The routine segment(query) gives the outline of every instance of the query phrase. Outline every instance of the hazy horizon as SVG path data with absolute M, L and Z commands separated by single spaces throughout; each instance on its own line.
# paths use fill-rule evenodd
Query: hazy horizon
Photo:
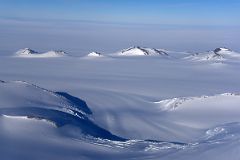
M 200 2 L 186 0 L 179 2 L 175 0 L 168 1 L 164 0 L 163 1 L 149 0 L 115 1 L 105 0 L 100 2 L 95 0 L 84 0 L 78 1 L 74 0 L 68 1 L 64 0 L 42 1 L 36 1 L 24 0 L 20 1 L 14 0 L 0 0 L 0 36 L 0 55 L 10 54 L 21 48 L 27 47 L 38 50 L 64 50 L 73 54 L 83 55 L 91 51 L 95 51 L 111 53 L 134 45 L 180 51 L 185 51 L 194 52 L 212 50 L 217 47 L 227 47 L 233 50 L 240 51 L 240 47 L 238 43 L 240 40 L 240 21 L 236 18 L 240 16 L 238 10 L 240 3 L 235 0 L 231 0 L 227 2 L 222 0 L 214 0 L 208 1 L 204 0 Z

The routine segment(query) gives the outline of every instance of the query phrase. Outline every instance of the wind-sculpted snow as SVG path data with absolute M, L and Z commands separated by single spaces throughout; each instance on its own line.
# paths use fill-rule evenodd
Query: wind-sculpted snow
M 72 56 L 60 58 L 41 58 L 33 59 L 6 57 L 0 57 L 0 73 L 1 77 L 0 84 L 0 159 L 8 160 L 17 159 L 115 159 L 159 159 L 168 160 L 177 159 L 181 160 L 204 159 L 223 160 L 227 159 L 234 160 L 239 160 L 240 142 L 239 130 L 240 114 L 240 98 L 239 94 L 240 90 L 239 61 L 238 54 L 230 49 L 221 48 L 210 51 L 214 56 L 215 52 L 223 57 L 224 61 L 199 61 L 184 58 L 190 56 L 190 52 L 179 52 L 164 50 L 167 54 L 157 56 L 134 56 L 130 57 L 103 53 L 101 58 L 77 57 Z M 146 51 L 140 50 L 141 54 Z
M 45 158 L 74 159 L 97 159 L 101 158 L 112 159 L 159 159 L 159 157 L 164 160 L 177 159 L 186 160 L 199 159 L 221 159 L 219 160 L 230 159 L 236 160 L 240 157 L 236 153 L 239 149 L 239 142 L 240 138 L 239 133 L 240 128 L 238 123 L 231 123 L 213 127 L 207 130 L 195 141 L 187 143 L 153 141 L 132 140 L 124 141 L 115 141 L 103 139 L 96 139 L 88 137 L 82 137 L 77 139 L 67 138 L 69 135 L 56 133 L 56 128 L 47 122 L 26 118 L 8 116 L 0 117 L 0 122 L 4 128 L 0 133 L 0 138 L 1 142 L 9 145 L 1 145 L 0 148 L 2 158 L 7 160 L 14 159 L 41 159 L 43 155 Z
M 165 111 L 165 110 L 168 111 L 174 110 L 181 106 L 182 105 L 184 105 L 186 103 L 194 103 L 194 101 L 206 101 L 207 104 L 207 101 L 215 98 L 217 99 L 220 98 L 229 98 L 233 97 L 236 98 L 234 97 L 240 98 L 240 96 L 239 94 L 229 93 L 223 93 L 225 94 L 221 94 L 213 96 L 208 96 L 192 97 L 184 97 L 169 99 L 163 100 L 158 102 L 154 102 L 159 105 L 162 110 Z
M 113 135 L 109 132 L 99 127 L 89 120 L 86 116 L 80 114 L 75 113 L 76 116 L 73 115 L 68 113 L 56 110 L 33 107 L 21 107 L 16 108 L 2 108 L 0 109 L 0 113 L 1 115 L 14 116 L 19 116 L 36 119 L 42 119 L 54 123 L 57 127 L 72 126 L 67 128 L 69 129 L 65 131 L 65 134 L 67 134 L 73 130 L 75 131 L 74 135 L 80 134 L 79 135 L 80 138 L 81 134 L 98 138 L 123 141 L 124 139 L 117 136 Z
M 202 141 L 213 141 L 217 142 L 224 141 L 230 141 L 234 139 L 239 140 L 240 138 L 240 123 L 238 122 L 232 122 L 234 123 L 229 123 L 218 126 L 210 129 L 206 131 L 205 137 L 204 135 L 202 139 Z
M 85 101 L 82 100 L 67 93 L 63 92 L 54 92 L 57 94 L 67 99 L 69 102 L 70 103 L 75 107 L 81 110 L 87 114 L 92 114 L 92 112 L 87 105 Z
M 0 94 L 2 101 L 1 99 L 0 106 L 15 107 L 27 106 L 34 107 L 42 107 L 51 109 L 54 108 L 54 109 L 62 111 L 67 112 L 74 115 L 79 113 L 83 114 L 87 114 L 91 113 L 90 109 L 88 107 L 85 102 L 70 95 L 66 93 L 50 91 L 29 83 L 22 81 L 15 81 L 11 82 L 7 82 L 0 84 L 1 90 Z M 11 101 L 12 98 L 14 98 L 14 101 Z
M 123 140 L 125 139 L 116 136 L 94 124 L 87 116 L 92 113 L 86 102 L 76 97 L 72 96 L 67 93 L 61 92 L 53 92 L 39 87 L 35 85 L 29 84 L 27 82 L 19 81 L 14 81 L 1 84 L 0 89 L 0 100 L 1 98 L 0 107 L 0 114 L 10 116 L 22 116 L 30 118 L 47 120 L 54 123 L 58 127 L 62 127 L 68 125 L 79 129 L 79 134 L 82 133 L 90 136 L 114 140 Z M 14 101 L 10 100 L 14 98 Z

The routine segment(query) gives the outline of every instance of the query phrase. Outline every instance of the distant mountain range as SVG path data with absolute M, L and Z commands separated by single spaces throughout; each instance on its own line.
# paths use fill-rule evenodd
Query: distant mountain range
M 16 52 L 15 56 L 19 57 L 32 58 L 42 58 L 57 57 L 62 57 L 67 55 L 67 53 L 63 51 L 51 51 L 40 53 L 29 48 L 24 48 L 26 49 L 20 49 L 20 50 Z
M 149 48 L 145 47 L 133 46 L 134 47 L 127 48 L 112 54 L 105 54 L 105 55 L 99 52 L 92 52 L 86 55 L 85 57 L 92 57 L 96 58 L 103 57 L 122 57 L 124 56 L 129 57 L 133 57 L 154 56 L 160 56 L 164 58 L 183 59 L 183 60 L 194 61 L 201 61 L 222 62 L 228 60 L 233 60 L 240 59 L 240 53 L 235 52 L 230 49 L 223 47 L 217 48 L 211 51 L 197 53 L 181 52 L 170 51 L 162 49 Z M 67 52 L 61 51 L 51 51 L 40 53 L 29 48 L 25 48 L 20 50 L 15 53 L 15 57 L 28 58 L 48 58 L 61 57 L 68 56 Z

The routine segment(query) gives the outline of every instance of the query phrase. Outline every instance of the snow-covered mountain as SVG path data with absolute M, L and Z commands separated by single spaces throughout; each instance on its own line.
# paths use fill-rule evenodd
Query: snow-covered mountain
M 216 48 L 214 51 L 214 53 L 221 55 L 225 58 L 228 59 L 234 59 L 235 58 L 240 59 L 240 53 L 234 51 L 227 48 Z
M 216 48 L 214 51 L 214 53 L 218 54 L 226 52 L 233 52 L 231 50 L 225 47 L 219 47 L 221 48 Z
M 25 49 L 21 49 L 16 52 L 16 55 L 20 55 L 18 56 L 23 55 L 29 55 L 40 54 L 38 52 L 33 50 L 29 48 L 23 48 Z
M 216 48 L 215 50 L 202 53 L 196 53 L 189 56 L 185 57 L 185 59 L 197 61 L 210 61 L 219 62 L 227 60 L 231 60 L 231 59 L 233 60 L 237 58 L 238 59 L 240 59 L 240 54 L 231 50 L 227 48 L 221 47 L 223 48 Z
M 20 50 L 16 52 L 15 56 L 17 57 L 28 58 L 43 58 L 58 57 L 62 57 L 68 55 L 63 51 L 50 51 L 42 53 L 40 53 L 31 49 L 27 48 L 23 49 L 20 49 Z
M 87 57 L 103 57 L 103 55 L 101 53 L 97 52 L 92 52 L 88 54 Z
M 134 47 L 131 47 L 127 49 L 125 49 L 117 53 L 117 55 L 122 56 L 155 56 L 157 55 L 168 56 L 168 55 L 165 51 L 157 49 L 152 48 L 148 48 L 136 46 L 132 46 Z

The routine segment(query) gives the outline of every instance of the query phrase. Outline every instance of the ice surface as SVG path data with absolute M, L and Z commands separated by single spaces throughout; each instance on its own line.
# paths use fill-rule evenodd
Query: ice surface
M 59 58 L 29 58 L 1 57 L 0 62 L 0 143 L 1 159 L 90 159 L 178 159 L 182 160 L 203 159 L 239 159 L 240 143 L 239 128 L 240 116 L 240 77 L 238 73 L 240 64 L 239 53 L 223 48 L 194 55 L 187 52 L 177 52 L 157 49 L 160 53 L 153 49 L 142 47 L 133 47 L 128 50 L 122 50 L 128 55 L 144 55 L 142 56 L 121 56 L 117 54 L 103 53 L 99 61 L 93 58 L 66 56 Z M 34 56 L 40 54 L 35 51 L 26 48 L 21 54 Z M 215 53 L 221 56 L 214 57 Z

